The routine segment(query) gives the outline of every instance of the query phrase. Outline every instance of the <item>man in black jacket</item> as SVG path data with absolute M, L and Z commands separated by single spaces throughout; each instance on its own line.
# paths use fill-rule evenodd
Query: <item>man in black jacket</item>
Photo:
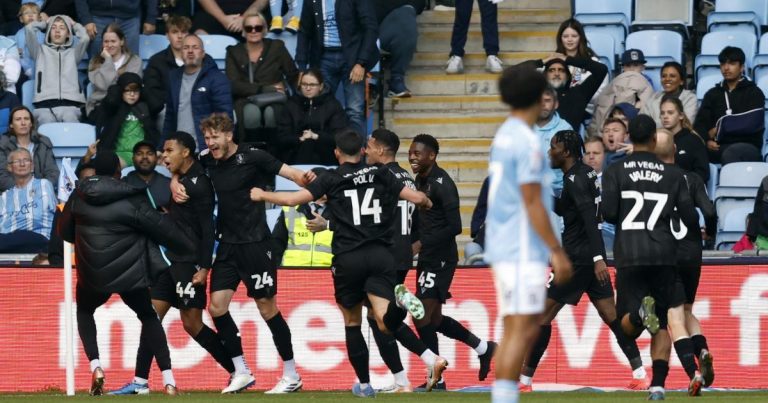
M 308 0 L 303 9 L 297 42 L 296 61 L 299 68 L 316 67 L 320 69 L 325 79 L 326 84 L 332 94 L 336 93 L 339 84 L 343 84 L 347 115 L 354 129 L 362 136 L 366 133 L 365 114 L 365 74 L 375 66 L 379 59 L 379 53 L 376 43 L 378 36 L 378 25 L 375 11 L 370 1 L 366 0 Z
M 99 361 L 99 353 L 94 313 L 97 308 L 105 303 L 113 293 L 119 293 L 124 302 L 135 312 L 142 323 L 141 337 L 147 339 L 162 371 L 166 394 L 177 394 L 171 367 L 170 355 L 164 330 L 150 302 L 149 285 L 149 267 L 158 267 L 152 259 L 158 257 L 159 250 L 154 242 L 167 246 L 175 253 L 184 254 L 194 253 L 195 248 L 189 236 L 169 219 L 155 210 L 147 199 L 146 189 L 133 187 L 119 180 L 120 168 L 118 157 L 112 152 L 104 151 L 91 161 L 97 174 L 80 183 L 75 194 L 68 200 L 57 226 L 58 233 L 66 241 L 73 242 L 78 259 L 76 296 L 78 329 L 92 372 L 91 395 L 103 395 L 104 372 Z
M 742 134 L 728 136 L 716 140 L 718 120 L 724 116 L 738 114 L 764 107 L 764 94 L 754 83 L 744 77 L 745 54 L 741 49 L 729 46 L 723 49 L 719 55 L 720 68 L 724 81 L 707 91 L 702 101 L 694 123 L 694 129 L 706 141 L 710 162 L 726 164 L 731 162 L 744 161 L 762 161 L 761 151 L 763 143 L 763 124 Z
M 588 58 L 570 57 L 560 54 L 554 54 L 548 58 L 539 60 L 530 60 L 522 63 L 538 68 L 544 68 L 545 75 L 549 84 L 557 90 L 559 103 L 557 111 L 562 119 L 566 120 L 574 130 L 578 129 L 585 117 L 585 111 L 590 101 L 599 88 L 608 72 L 608 68 L 601 63 Z M 574 87 L 569 86 L 571 82 L 570 65 L 587 70 L 591 74 L 583 83 Z
M 405 85 L 405 75 L 415 52 L 418 38 L 417 16 L 424 10 L 426 1 L 422 0 L 375 0 L 374 5 L 379 25 L 379 37 L 381 45 L 381 49 L 389 53 L 390 65 L 390 75 L 388 97 L 410 97 L 411 93 Z

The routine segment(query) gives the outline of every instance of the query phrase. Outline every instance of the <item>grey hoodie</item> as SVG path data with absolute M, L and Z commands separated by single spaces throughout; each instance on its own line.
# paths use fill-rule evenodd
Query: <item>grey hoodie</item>
M 46 22 L 33 22 L 24 27 L 29 51 L 36 64 L 35 91 L 33 102 L 36 103 L 44 101 L 70 101 L 64 104 L 80 103 L 85 103 L 85 97 L 78 79 L 78 65 L 87 52 L 90 39 L 85 28 L 80 23 L 73 23 L 69 17 L 60 15 L 50 17 Z M 62 45 L 56 45 L 50 41 L 50 33 L 51 27 L 56 19 L 63 19 L 69 31 L 69 39 Z M 46 32 L 44 46 L 37 43 L 37 30 Z M 74 44 L 73 32 L 79 40 Z

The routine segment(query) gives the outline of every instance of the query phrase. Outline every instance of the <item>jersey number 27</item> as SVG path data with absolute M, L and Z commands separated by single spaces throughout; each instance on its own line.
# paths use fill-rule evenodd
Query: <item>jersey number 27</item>
M 625 200 L 634 200 L 634 204 L 622 222 L 622 230 L 653 230 L 667 202 L 668 198 L 667 194 L 651 192 L 625 191 L 621 191 L 621 197 Z M 655 202 L 647 222 L 635 221 L 643 209 L 646 201 Z

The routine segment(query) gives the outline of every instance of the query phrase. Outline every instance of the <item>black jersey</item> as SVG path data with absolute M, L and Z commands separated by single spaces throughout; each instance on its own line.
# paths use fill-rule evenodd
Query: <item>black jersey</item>
M 555 212 L 564 218 L 564 230 L 562 234 L 563 246 L 570 259 L 577 265 L 590 265 L 594 263 L 596 257 L 605 257 L 605 251 L 601 231 L 598 226 L 600 220 L 599 213 L 600 192 L 597 183 L 597 175 L 593 169 L 578 160 L 563 176 L 563 188 L 561 196 L 555 203 Z
M 196 161 L 187 172 L 179 177 L 179 181 L 184 187 L 189 198 L 185 203 L 178 204 L 172 198 L 168 207 L 169 214 L 179 226 L 189 232 L 197 242 L 197 257 L 175 254 L 169 250 L 168 257 L 175 262 L 184 262 L 195 263 L 202 268 L 211 268 L 215 234 L 213 213 L 215 200 L 213 187 L 201 164 Z
M 253 202 L 250 198 L 250 190 L 255 187 L 264 189 L 279 172 L 283 164 L 265 151 L 242 144 L 238 146 L 237 152 L 227 159 L 219 161 L 214 159 L 207 153 L 200 160 L 207 169 L 215 190 L 218 200 L 217 237 L 220 242 L 231 243 L 244 243 L 259 242 L 270 236 L 270 232 L 266 222 L 265 207 L 264 202 Z
M 391 250 L 395 259 L 397 270 L 408 270 L 413 266 L 412 239 L 412 232 L 414 213 L 416 209 L 415 204 L 406 200 L 399 200 L 397 204 L 398 208 L 397 215 L 393 223 L 393 245 Z M 385 165 L 401 181 L 405 187 L 416 190 L 412 176 L 396 162 L 391 162 Z
M 654 154 L 647 152 L 636 152 L 623 160 L 609 166 L 604 173 L 602 179 L 602 198 L 601 209 L 603 217 L 607 222 L 616 224 L 616 233 L 614 247 L 614 256 L 617 268 L 639 266 L 674 266 L 676 262 L 676 254 L 677 242 L 671 231 L 671 223 L 673 211 L 676 207 L 684 224 L 690 228 L 695 228 L 699 219 L 694 214 L 693 203 L 687 190 L 684 177 L 679 170 L 671 169 L 657 159 Z
M 330 219 L 334 234 L 332 242 L 332 251 L 335 256 L 353 250 L 365 244 L 377 242 L 389 247 L 392 243 L 393 221 L 398 217 L 396 212 L 399 195 L 404 185 L 389 169 L 381 165 L 369 165 L 344 163 L 337 169 L 320 172 L 318 178 L 306 187 L 312 194 L 314 199 L 318 199 L 324 195 L 328 197 L 326 211 L 330 212 Z
M 700 266 L 702 261 L 702 238 L 698 223 L 695 227 L 690 228 L 683 224 L 680 219 L 680 215 L 676 210 L 673 215 L 672 228 L 673 233 L 678 240 L 677 257 L 677 262 L 679 266 L 691 267 L 692 266 Z M 698 174 L 691 172 L 685 172 L 681 169 L 686 180 L 687 188 L 692 199 L 695 207 L 700 209 L 705 221 L 706 232 L 710 236 L 714 236 L 716 231 L 717 221 L 717 216 L 715 208 L 706 191 L 706 185 Z
M 417 176 L 416 181 L 416 189 L 423 192 L 431 199 L 433 205 L 431 209 L 422 211 L 418 214 L 418 223 L 419 239 L 422 245 L 419 255 L 419 261 L 427 262 L 444 261 L 454 262 L 458 261 L 458 252 L 456 238 L 462 231 L 459 194 L 456 185 L 447 173 L 435 164 L 427 177 Z

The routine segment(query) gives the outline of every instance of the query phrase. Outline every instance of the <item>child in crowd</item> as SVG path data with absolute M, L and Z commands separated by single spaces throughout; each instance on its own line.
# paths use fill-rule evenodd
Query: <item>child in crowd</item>
M 23 74 L 29 79 L 34 79 L 35 69 L 35 63 L 26 46 L 26 35 L 23 27 L 15 34 L 15 39 L 21 60 L 21 66 Z M 24 27 L 31 23 L 40 21 L 40 7 L 35 2 L 28 2 L 21 5 L 19 13 L 19 19 Z M 37 33 L 37 42 L 42 45 L 45 40 L 45 35 L 39 31 Z

